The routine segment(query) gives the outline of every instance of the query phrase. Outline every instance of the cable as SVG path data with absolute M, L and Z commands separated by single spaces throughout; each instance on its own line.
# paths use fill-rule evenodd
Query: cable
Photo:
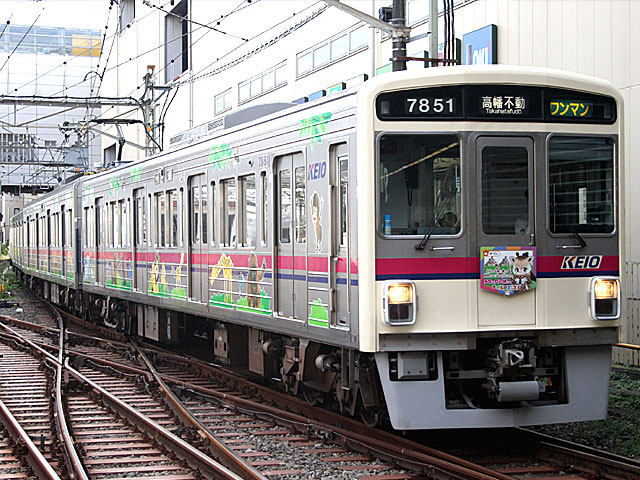
M 203 24 L 195 20 L 189 19 L 187 17 L 174 13 L 171 11 L 166 11 L 163 7 L 159 7 L 155 5 L 151 4 L 150 0 L 143 0 L 143 4 L 149 7 L 157 9 L 168 15 L 173 16 L 182 20 L 211 30 L 221 34 L 228 35 L 232 37 L 246 42 L 248 41 L 246 38 L 240 37 L 218 29 L 207 24 Z M 219 26 L 220 21 L 216 22 Z M 248 2 L 251 3 L 251 0 Z
M 231 50 L 194 74 L 190 78 L 176 83 L 181 85 L 188 83 L 192 83 L 213 76 L 238 64 L 260 52 L 274 45 L 287 36 L 304 26 L 317 17 L 330 7 L 327 3 L 302 20 L 288 29 L 241 56 L 211 71 L 201 74 L 200 73 L 218 62 L 228 56 L 236 50 Z M 252 37 L 250 41 L 260 36 L 303 12 L 308 9 L 316 5 L 321 2 L 317 3 L 304 9 L 291 17 L 284 20 Z
M 4 34 L 6 29 L 7 29 L 8 25 L 10 25 L 10 21 L 13 15 L 13 12 L 12 12 L 5 24 L 4 28 L 3 29 L 1 33 L 0 31 L 0 40 Z

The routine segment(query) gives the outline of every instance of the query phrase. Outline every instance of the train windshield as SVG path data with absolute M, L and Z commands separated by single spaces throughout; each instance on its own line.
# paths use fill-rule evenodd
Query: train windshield
M 549 141 L 549 202 L 550 228 L 552 233 L 570 233 L 574 231 L 581 233 L 612 233 L 614 229 L 614 197 L 614 143 L 611 138 L 595 137 L 576 137 L 554 136 Z
M 454 135 L 395 134 L 383 134 L 379 140 L 379 162 L 378 166 L 379 190 L 379 230 L 386 235 L 424 235 L 428 233 L 435 235 L 454 235 L 460 232 L 461 205 L 460 186 L 460 139 Z

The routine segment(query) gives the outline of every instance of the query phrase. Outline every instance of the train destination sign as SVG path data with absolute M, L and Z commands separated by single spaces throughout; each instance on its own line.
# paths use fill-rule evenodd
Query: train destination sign
M 580 92 L 554 88 L 487 84 L 485 85 L 466 85 L 412 89 L 381 93 L 376 100 L 376 112 L 379 119 L 385 121 L 483 120 L 488 121 L 519 121 L 575 123 L 614 123 L 616 118 L 616 104 L 614 98 Z

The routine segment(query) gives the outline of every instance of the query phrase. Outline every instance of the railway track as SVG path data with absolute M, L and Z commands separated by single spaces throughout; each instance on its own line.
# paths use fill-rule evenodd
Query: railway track
M 380 430 L 372 430 L 360 423 L 252 383 L 230 371 L 190 358 L 148 346 L 138 347 L 125 343 L 125 338 L 107 340 L 71 333 L 69 354 L 79 375 L 85 375 L 97 386 L 129 401 L 131 408 L 140 407 L 139 414 L 159 423 L 197 444 L 229 468 L 237 472 L 240 464 L 256 477 L 244 473 L 241 478 L 349 478 L 401 480 L 423 478 L 489 479 L 546 478 L 569 480 L 605 478 L 610 480 L 640 478 L 640 465 L 626 459 L 614 458 L 595 451 L 586 452 L 573 445 L 558 445 L 549 439 L 528 437 L 525 449 L 477 449 L 478 442 L 458 442 L 454 447 L 440 444 L 438 449 Z M 106 424 L 99 429 L 127 431 L 142 438 L 144 431 L 135 433 L 131 422 L 122 424 L 108 416 L 111 407 L 92 407 L 89 417 L 96 420 L 77 431 L 92 431 L 91 425 Z M 94 464 L 114 462 L 114 470 L 125 468 L 118 457 L 118 442 L 107 449 L 81 447 L 81 453 L 111 451 L 113 456 L 85 458 Z M 67 392 L 67 400 L 87 407 L 98 393 L 89 396 L 83 389 Z M 143 455 L 172 458 L 152 442 L 142 448 Z M 80 424 L 71 409 L 71 429 Z M 36 327 L 50 334 L 56 330 L 49 327 Z M 187 470 L 180 474 L 188 478 L 196 474 Z M 509 432 L 505 438 L 515 435 L 523 436 L 523 432 Z M 50 339 L 42 342 L 54 350 Z M 99 445 L 99 436 L 93 443 Z M 109 468 L 101 465 L 102 472 Z

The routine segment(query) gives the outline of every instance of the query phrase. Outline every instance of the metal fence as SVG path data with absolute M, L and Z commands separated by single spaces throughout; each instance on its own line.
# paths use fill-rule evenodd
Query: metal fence
M 626 299 L 626 311 L 622 319 L 620 333 L 619 342 L 629 344 L 640 345 L 640 262 L 627 262 L 623 287 L 623 292 Z M 622 348 L 614 348 L 613 357 L 614 364 L 615 363 L 640 367 L 640 351 Z

